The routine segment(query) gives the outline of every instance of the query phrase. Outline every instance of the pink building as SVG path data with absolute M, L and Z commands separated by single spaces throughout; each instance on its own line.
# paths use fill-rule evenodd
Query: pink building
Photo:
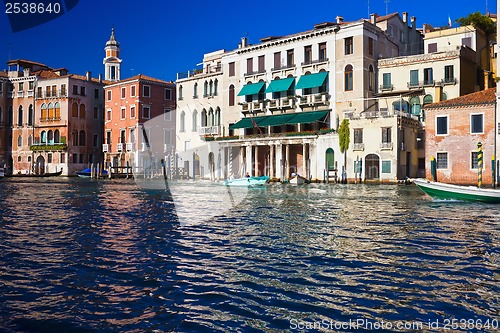
M 482 143 L 483 157 L 483 163 L 482 176 L 483 184 L 492 184 L 492 176 L 491 160 L 495 152 L 495 116 L 496 88 L 485 90 L 444 101 L 424 106 L 425 118 L 425 135 L 426 179 L 432 179 L 431 170 L 431 157 L 435 158 L 436 162 L 437 180 L 446 183 L 478 185 L 478 143 Z

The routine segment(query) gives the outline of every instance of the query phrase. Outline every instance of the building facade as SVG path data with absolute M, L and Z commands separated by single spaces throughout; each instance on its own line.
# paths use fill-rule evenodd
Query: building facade
M 484 184 L 492 184 L 493 179 L 491 161 L 496 161 L 495 155 L 496 143 L 496 125 L 495 121 L 496 105 L 496 88 L 492 88 L 444 101 L 424 106 L 426 113 L 426 141 L 425 145 L 426 159 L 426 178 L 432 179 L 431 159 L 435 159 L 437 181 L 456 184 L 478 185 L 479 157 L 478 143 L 481 143 L 483 153 L 482 180 Z

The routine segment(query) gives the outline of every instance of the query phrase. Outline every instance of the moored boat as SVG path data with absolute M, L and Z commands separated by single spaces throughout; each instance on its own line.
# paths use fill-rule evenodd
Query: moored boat
M 412 179 L 411 181 L 417 185 L 421 190 L 433 198 L 442 199 L 473 201 L 493 203 L 500 203 L 500 190 L 481 188 L 473 186 L 468 186 L 456 185 L 430 181 L 425 179 Z
M 2 167 L 0 167 L 0 179 L 4 177 L 5 173 L 4 175 L 4 168 Z
M 63 170 L 61 167 L 61 170 L 57 172 L 48 173 L 38 174 L 33 173 L 31 174 L 27 174 L 17 173 L 19 174 L 6 175 L 6 177 L 15 177 L 34 178 L 39 178 L 56 177 L 61 175 Z
M 76 172 L 76 175 L 81 178 L 89 178 L 92 176 L 92 172 L 91 168 L 86 168 L 86 169 L 79 171 Z M 108 174 L 109 173 L 105 170 L 102 170 L 101 172 L 102 176 L 107 176 Z
M 291 177 L 288 182 L 291 184 L 298 185 L 304 184 L 308 184 L 310 183 L 309 179 L 306 178 L 298 174 L 292 173 Z
M 229 186 L 245 186 L 249 187 L 258 186 L 262 186 L 266 184 L 269 180 L 269 176 L 261 176 L 257 177 L 247 177 L 235 179 L 228 179 L 224 181 L 224 185 Z

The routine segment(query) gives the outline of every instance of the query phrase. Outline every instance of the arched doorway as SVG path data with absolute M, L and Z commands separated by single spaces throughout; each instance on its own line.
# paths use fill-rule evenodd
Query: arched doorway
M 212 152 L 210 152 L 208 157 L 209 161 L 209 166 L 210 180 L 214 181 L 215 179 L 215 166 L 214 153 Z
M 36 174 L 44 174 L 45 172 L 45 161 L 44 157 L 40 155 L 41 156 L 38 156 L 36 160 L 35 171 Z
M 378 155 L 374 154 L 370 154 L 365 157 L 365 179 L 368 180 L 379 179 L 380 177 L 379 167 L 380 163 L 380 159 Z
M 325 168 L 329 171 L 334 170 L 335 168 L 335 164 L 334 151 L 332 148 L 328 148 L 326 151 L 325 156 Z

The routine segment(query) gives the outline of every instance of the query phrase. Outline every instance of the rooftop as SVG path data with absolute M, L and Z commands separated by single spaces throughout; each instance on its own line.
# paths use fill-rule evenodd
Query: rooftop
M 422 108 L 426 109 L 447 108 L 466 106 L 485 104 L 494 104 L 496 100 L 496 88 L 490 88 L 485 90 L 484 90 L 465 95 L 455 98 L 427 105 Z

